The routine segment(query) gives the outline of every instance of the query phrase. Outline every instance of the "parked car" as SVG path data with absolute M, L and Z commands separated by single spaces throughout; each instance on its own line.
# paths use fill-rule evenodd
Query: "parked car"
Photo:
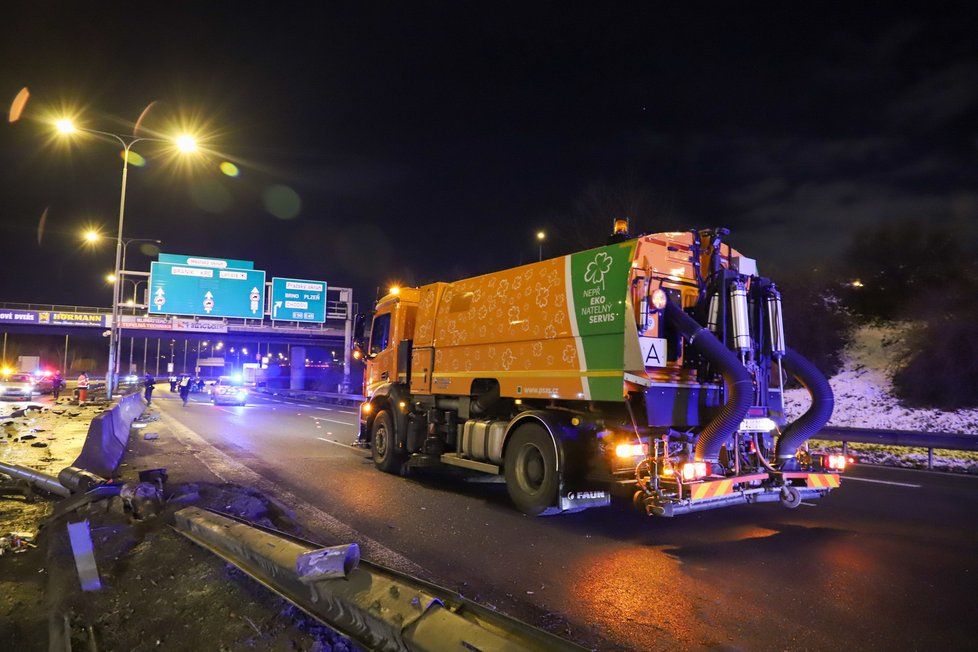
M 223 376 L 211 387 L 211 399 L 214 405 L 231 404 L 244 406 L 248 398 L 248 390 L 244 387 L 240 381 L 235 381 L 229 377 Z
M 52 393 L 53 387 L 53 378 L 49 371 L 40 375 L 35 374 L 33 377 L 34 383 L 34 394 L 47 394 Z
M 19 398 L 30 400 L 36 392 L 34 388 L 34 376 L 24 373 L 13 373 L 8 375 L 0 377 L 0 398 L 6 399 Z

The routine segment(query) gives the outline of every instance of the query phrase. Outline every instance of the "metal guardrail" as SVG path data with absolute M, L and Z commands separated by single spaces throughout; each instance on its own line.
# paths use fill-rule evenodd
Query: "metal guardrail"
M 320 545 L 197 507 L 187 507 L 174 514 L 174 528 L 189 539 L 225 559 L 311 615 L 372 650 L 415 652 L 453 652 L 463 650 L 492 650 L 498 652 L 583 652 L 585 648 L 476 603 L 452 591 L 364 560 L 344 577 L 329 579 L 300 578 L 296 570 L 299 556 L 321 549 Z
M 829 426 L 824 428 L 811 439 L 835 441 L 841 441 L 843 445 L 843 453 L 848 454 L 848 443 L 862 443 L 928 449 L 928 470 L 933 467 L 934 449 L 966 451 L 978 451 L 978 436 L 959 433 L 934 433 L 919 431 L 907 431 L 876 429 L 865 429 Z

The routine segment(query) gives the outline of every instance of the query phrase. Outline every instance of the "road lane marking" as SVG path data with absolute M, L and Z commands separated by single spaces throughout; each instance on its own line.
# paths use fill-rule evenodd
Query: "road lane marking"
M 335 445 L 340 446 L 347 449 L 355 448 L 352 443 L 345 443 L 321 437 L 317 437 L 315 438 L 324 442 Z
M 843 482 L 854 481 L 865 482 L 879 484 L 904 487 L 909 488 L 921 488 L 923 485 L 916 484 L 896 482 L 853 477 L 849 476 L 843 476 Z
M 351 426 L 358 425 L 353 423 L 325 418 L 323 417 L 311 416 L 309 417 L 317 421 L 323 421 L 342 425 Z

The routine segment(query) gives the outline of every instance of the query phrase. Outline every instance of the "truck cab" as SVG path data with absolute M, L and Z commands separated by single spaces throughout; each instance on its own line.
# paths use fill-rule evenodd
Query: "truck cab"
M 410 355 L 405 358 L 405 349 L 409 349 L 417 307 L 417 289 L 392 288 L 389 294 L 377 304 L 367 336 L 359 345 L 358 352 L 367 365 L 364 377 L 364 395 L 369 396 L 386 384 L 405 378 L 409 372 Z

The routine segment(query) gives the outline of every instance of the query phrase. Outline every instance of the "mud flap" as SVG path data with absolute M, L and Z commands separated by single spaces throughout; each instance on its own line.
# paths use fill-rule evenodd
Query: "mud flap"
M 584 490 L 580 491 L 562 491 L 559 500 L 561 511 L 567 513 L 575 512 L 590 508 L 599 507 L 606 507 L 610 505 L 611 501 L 611 495 L 609 491 L 603 490 Z

